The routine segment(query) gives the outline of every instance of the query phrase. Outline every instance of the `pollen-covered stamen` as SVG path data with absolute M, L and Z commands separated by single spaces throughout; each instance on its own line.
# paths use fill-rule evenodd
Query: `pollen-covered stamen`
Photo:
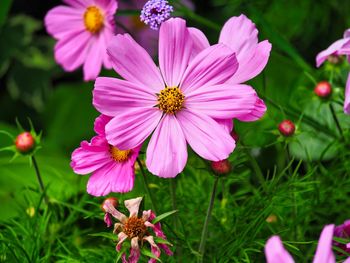
M 91 6 L 87 8 L 84 14 L 84 22 L 86 29 L 90 32 L 94 34 L 99 32 L 102 29 L 104 21 L 104 17 L 100 9 L 95 6 Z
M 120 150 L 116 147 L 110 145 L 109 147 L 109 151 L 111 155 L 112 158 L 117 162 L 122 162 L 126 161 L 129 157 L 131 152 L 131 150 Z
M 168 114 L 174 114 L 183 108 L 183 105 L 185 97 L 179 88 L 175 87 L 166 87 L 166 88 L 162 90 L 158 96 L 158 105 L 159 109 Z
M 141 218 L 136 217 L 138 216 L 133 216 L 129 218 L 128 218 L 126 222 L 124 223 L 123 228 L 123 232 L 131 239 L 135 237 L 139 237 L 141 240 L 145 234 L 147 230 L 146 226 L 145 225 L 145 221 Z

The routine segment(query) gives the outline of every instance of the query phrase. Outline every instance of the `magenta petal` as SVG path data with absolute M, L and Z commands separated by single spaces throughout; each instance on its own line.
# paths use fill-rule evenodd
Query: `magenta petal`
M 209 160 L 213 161 L 217 161 L 222 160 L 228 158 L 229 154 L 233 151 L 235 147 L 235 143 L 233 139 L 228 132 L 215 121 L 211 118 L 205 115 L 184 109 L 177 114 L 177 118 L 185 135 L 186 140 L 190 145 L 195 152 L 203 158 Z
M 72 154 L 72 159 L 71 166 L 74 172 L 78 174 L 88 174 L 93 172 L 99 169 L 109 163 L 111 159 L 108 150 L 107 146 L 91 146 L 88 142 L 84 141 L 81 143 L 81 147 L 77 148 Z
M 110 144 L 117 146 L 120 150 L 125 150 L 134 148 L 142 144 L 150 134 L 151 134 L 158 124 L 162 116 L 162 112 L 157 108 L 135 108 L 137 109 L 130 110 L 116 116 L 107 124 L 106 129 L 107 139 Z
M 258 97 L 256 93 L 255 95 L 256 100 L 255 102 L 253 110 L 249 113 L 239 117 L 237 118 L 241 121 L 249 122 L 259 120 L 265 113 L 267 109 L 267 108 L 263 100 Z
M 186 141 L 182 130 L 175 116 L 166 114 L 154 132 L 148 146 L 146 156 L 146 164 L 149 171 L 154 174 L 160 177 L 165 177 L 167 178 L 174 177 L 184 169 L 187 161 L 187 150 Z
M 93 0 L 63 0 L 63 2 L 74 7 L 79 8 L 86 8 L 86 7 L 91 5 L 93 4 Z
M 98 75 L 99 75 L 103 62 L 103 58 L 105 50 L 102 50 L 103 46 L 100 42 L 101 42 L 103 38 L 91 37 L 88 51 L 85 62 L 84 63 L 83 69 L 84 75 L 84 80 L 87 81 L 91 80 L 95 80 Z
M 328 57 L 329 56 L 335 54 L 336 56 L 343 46 L 349 43 L 350 43 L 350 38 L 344 38 L 346 39 L 341 39 L 336 41 L 325 50 L 324 50 L 317 55 L 316 60 L 316 66 L 319 67 L 321 66 Z
M 189 93 L 186 97 L 186 102 L 185 106 L 187 109 L 196 111 L 217 119 L 239 118 L 240 117 L 249 114 L 254 108 L 256 100 L 256 93 L 249 85 L 243 85 L 221 84 L 222 85 L 210 86 L 206 86 Z
M 180 18 L 172 18 L 162 23 L 160 28 L 159 39 L 159 65 L 163 76 L 166 83 L 168 87 L 174 87 L 178 86 L 185 71 L 191 56 L 192 50 L 192 41 L 190 35 L 186 26 L 186 21 Z
M 189 32 L 193 42 L 192 58 L 193 58 L 197 55 L 203 50 L 211 46 L 210 45 L 210 44 L 204 33 L 200 30 L 196 28 L 190 27 L 192 28 L 188 28 Z
M 101 115 L 96 118 L 94 124 L 94 130 L 98 135 L 105 136 L 105 127 L 107 123 L 111 120 L 111 117 L 104 115 L 101 114 Z
M 233 76 L 229 81 L 229 83 L 242 83 L 247 81 L 251 79 L 260 74 L 267 64 L 272 46 L 267 40 L 258 43 L 254 51 L 252 52 L 250 57 L 246 57 L 243 59 L 239 59 L 237 58 L 239 65 L 237 72 Z
M 268 263 L 294 263 L 294 261 L 290 254 L 288 252 L 283 246 L 281 239 L 277 236 L 272 236 L 267 242 L 265 246 L 265 254 L 267 262 Z
M 349 72 L 346 85 L 345 94 L 344 108 L 344 112 L 347 114 L 350 114 L 350 74 Z
M 46 15 L 44 19 L 45 26 L 48 33 L 57 39 L 60 39 L 68 35 L 71 35 L 72 32 L 80 32 L 85 31 L 84 23 L 82 18 L 85 11 L 86 10 L 82 10 L 66 6 L 57 6 L 49 11 Z
M 135 237 L 131 239 L 131 244 L 130 255 L 128 259 L 129 261 L 129 263 L 137 263 L 139 261 L 140 255 L 140 249 L 138 243 L 138 237 Z
M 322 231 L 319 239 L 317 248 L 313 262 L 314 263 L 336 263 L 335 258 L 332 250 L 332 246 L 334 230 L 334 225 L 326 225 Z
M 67 71 L 72 71 L 76 69 L 83 64 L 86 58 L 88 49 L 87 47 L 89 43 L 90 37 L 89 33 L 85 32 L 84 30 L 79 33 L 74 33 L 67 35 L 63 38 L 59 40 L 55 46 L 55 60 Z
M 233 124 L 233 120 L 231 119 L 216 119 L 216 120 L 220 126 L 221 126 L 230 134 L 233 129 L 234 125 Z
M 135 41 L 130 35 L 126 34 L 120 34 L 113 37 L 107 50 L 112 62 L 113 67 L 117 73 L 127 80 L 144 86 L 155 92 L 158 92 L 164 88 L 164 83 L 160 73 L 149 54 L 138 44 Z
M 190 63 L 186 70 L 182 81 L 180 85 L 180 89 L 184 91 L 185 95 L 194 90 L 207 86 L 212 86 L 225 83 L 236 71 L 238 67 L 238 64 L 234 53 L 229 48 L 222 44 L 217 44 L 206 49 L 199 53 Z
M 97 110 L 107 115 L 111 116 L 115 116 L 124 111 L 132 108 L 143 107 L 147 107 L 151 108 L 157 104 L 157 99 L 155 94 L 149 89 L 140 85 L 133 84 L 133 83 L 115 78 L 103 77 L 96 78 L 95 87 L 93 91 L 93 104 Z

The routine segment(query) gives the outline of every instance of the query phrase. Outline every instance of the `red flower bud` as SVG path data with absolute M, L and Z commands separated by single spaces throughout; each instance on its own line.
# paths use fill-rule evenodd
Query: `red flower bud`
M 225 160 L 216 161 L 212 161 L 211 163 L 211 167 L 213 171 L 217 174 L 226 174 L 230 172 L 232 168 L 232 167 L 228 159 L 223 159 Z
M 112 204 L 113 207 L 117 208 L 118 206 L 118 199 L 114 197 L 108 197 L 110 198 L 106 198 L 101 205 L 101 207 L 102 211 L 106 213 L 105 208 L 104 210 L 104 206 L 108 201 L 108 203 Z
M 314 90 L 314 92 L 317 96 L 322 98 L 326 98 L 330 96 L 332 92 L 332 87 L 330 83 L 326 81 L 320 81 L 316 86 Z
M 235 141 L 236 143 L 239 139 L 239 135 L 234 131 L 236 130 L 232 130 L 231 135 L 231 136 Z
M 34 138 L 30 132 L 24 132 L 20 134 L 16 137 L 15 144 L 17 150 L 22 153 L 27 153 L 31 151 L 34 147 L 35 146 L 35 142 Z
M 293 135 L 295 131 L 295 126 L 293 122 L 289 120 L 284 120 L 279 124 L 278 129 L 282 135 L 288 137 Z

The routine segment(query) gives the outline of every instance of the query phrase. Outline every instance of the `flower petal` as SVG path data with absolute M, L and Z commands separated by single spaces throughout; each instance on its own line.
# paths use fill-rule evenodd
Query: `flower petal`
M 140 251 L 138 243 L 138 237 L 135 237 L 131 239 L 131 246 L 130 255 L 128 259 L 129 261 L 129 263 L 137 263 L 140 257 Z
M 332 246 L 334 230 L 334 225 L 326 225 L 323 229 L 320 236 L 318 243 L 317 249 L 314 258 L 313 263 L 335 263 L 335 257 L 332 250 Z
M 157 108 L 135 108 L 137 109 L 130 110 L 113 118 L 106 126 L 106 131 L 107 141 L 112 145 L 117 146 L 121 150 L 125 150 L 132 149 L 142 144 L 157 126 L 162 116 L 162 112 Z
M 142 85 L 146 87 L 154 92 L 158 92 L 164 88 L 164 83 L 161 76 L 160 72 L 147 52 L 138 44 L 135 41 L 130 35 L 126 34 L 119 34 L 114 36 L 110 43 L 109 47 L 107 48 L 107 52 L 111 59 L 112 65 L 115 71 L 119 74 L 125 79 L 136 84 Z
M 232 133 L 231 132 L 233 129 L 233 120 L 231 119 L 218 119 L 214 120 L 219 123 L 218 124 L 224 128 L 228 133 Z
M 90 144 L 86 141 L 83 141 L 80 147 L 73 151 L 72 156 L 72 161 L 70 165 L 75 173 L 80 174 L 88 174 L 93 172 L 99 169 L 108 164 L 111 160 L 110 155 L 106 146 L 95 146 Z
M 122 244 L 128 237 L 124 232 L 120 232 L 118 235 L 118 242 L 116 246 L 116 250 L 119 252 L 121 250 L 122 246 Z
M 256 93 L 249 85 L 242 85 L 222 84 L 220 85 L 203 87 L 187 94 L 185 106 L 187 109 L 196 111 L 213 118 L 220 119 L 238 118 L 249 114 L 254 108 L 256 100 Z
M 142 199 L 142 197 L 140 197 L 136 198 L 127 200 L 124 201 L 125 206 L 129 211 L 130 214 L 129 217 L 136 216 L 137 216 Z
M 93 0 L 63 0 L 63 2 L 74 7 L 79 8 L 85 8 L 93 3 Z
M 247 56 L 243 59 L 239 59 L 237 58 L 239 65 L 237 72 L 230 78 L 229 83 L 242 83 L 247 81 L 251 79 L 260 74 L 267 64 L 272 46 L 267 40 L 258 43 L 256 47 L 254 52 L 252 52 L 250 57 Z
M 253 110 L 249 113 L 245 115 L 239 117 L 237 118 L 241 121 L 247 122 L 250 122 L 258 120 L 263 117 L 267 109 L 267 108 L 263 100 L 256 96 L 256 99 L 255 104 Z
M 84 31 L 77 32 L 79 33 L 74 32 L 66 35 L 56 43 L 54 50 L 55 59 L 57 63 L 61 65 L 66 71 L 72 71 L 76 69 L 83 64 L 87 56 L 90 38 L 90 34 Z
M 192 27 L 188 29 L 193 42 L 192 58 L 193 58 L 197 55 L 203 50 L 211 46 L 210 45 L 210 44 L 204 33 L 200 30 L 196 28 Z
M 147 236 L 142 239 L 146 240 L 151 246 L 151 251 L 153 255 L 157 258 L 159 258 L 161 253 L 160 249 L 159 248 L 155 242 L 154 243 L 154 239 L 153 236 Z M 151 259 L 150 258 L 149 263 L 155 263 L 156 261 L 155 259 Z
M 104 202 L 103 204 L 103 208 L 105 212 L 111 214 L 111 215 L 122 223 L 124 223 L 127 219 L 127 218 L 124 214 L 120 212 L 114 207 L 112 202 Z
M 103 44 L 101 46 L 101 43 L 103 39 L 99 37 L 93 36 L 90 40 L 89 48 L 86 57 L 83 68 L 84 77 L 84 81 L 95 80 L 96 78 L 99 74 L 101 70 L 102 64 L 103 64 L 104 54 L 106 51 Z
M 336 41 L 332 44 L 326 49 L 319 53 L 316 57 L 316 66 L 319 67 L 321 66 L 328 57 L 329 56 L 335 54 L 336 56 L 343 46 L 350 43 L 350 38 L 344 38 L 346 39 L 341 39 Z
M 171 18 L 165 22 L 163 22 L 160 28 L 159 39 L 159 65 L 163 76 L 166 83 L 168 87 L 174 87 L 178 86 L 189 62 L 191 56 L 192 50 L 192 40 L 186 26 L 186 21 L 180 18 Z
M 346 85 L 345 94 L 344 108 L 344 112 L 347 114 L 350 114 L 350 74 L 349 72 Z
M 72 32 L 76 33 L 85 32 L 85 27 L 83 19 L 84 10 L 79 9 L 66 6 L 57 6 L 49 11 L 46 15 L 44 19 L 45 26 L 48 33 L 57 39 L 60 39 L 67 35 L 71 35 Z
M 101 136 L 105 136 L 105 127 L 106 125 L 112 118 L 108 116 L 102 114 L 96 118 L 94 124 L 94 130 L 97 134 Z
M 146 164 L 149 171 L 158 176 L 167 178 L 174 177 L 184 169 L 187 161 L 187 150 L 186 141 L 182 130 L 175 116 L 166 114 L 154 132 L 148 145 L 146 155 Z
M 205 115 L 184 109 L 177 114 L 177 118 L 185 135 L 186 140 L 190 145 L 195 152 L 203 158 L 209 160 L 213 161 L 217 161 L 222 160 L 228 158 L 229 154 L 233 151 L 235 147 L 235 143 L 233 139 L 228 132 L 215 121 L 211 118 Z
M 156 105 L 157 101 L 156 95 L 148 89 L 140 85 L 132 84 L 134 83 L 115 78 L 103 77 L 96 78 L 95 87 L 93 91 L 93 104 L 97 110 L 107 115 L 111 116 L 115 116 L 121 113 L 126 110 L 136 107 L 147 107 L 151 108 Z
M 294 261 L 290 254 L 288 252 L 283 246 L 281 239 L 277 236 L 272 236 L 267 242 L 265 246 L 265 254 L 267 262 L 268 263 L 294 263 Z
M 182 81 L 180 85 L 181 90 L 184 91 L 185 95 L 191 91 L 207 86 L 211 86 L 225 83 L 236 71 L 238 67 L 238 64 L 234 53 L 229 48 L 222 44 L 217 44 L 206 49 L 199 53 L 190 63 L 186 70 Z

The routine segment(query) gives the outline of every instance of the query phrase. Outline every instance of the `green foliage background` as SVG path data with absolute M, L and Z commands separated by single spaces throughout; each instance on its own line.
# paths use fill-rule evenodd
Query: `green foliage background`
M 273 44 L 270 60 L 263 73 L 250 82 L 267 103 L 268 111 L 264 118 L 254 123 L 234 123 L 241 140 L 230 159 L 234 168 L 229 175 L 220 179 L 203 262 L 264 262 L 263 246 L 272 234 L 279 234 L 298 263 L 311 261 L 320 232 L 325 224 L 340 224 L 350 217 L 349 210 L 350 184 L 349 137 L 350 117 L 342 113 L 344 83 L 349 69 L 345 62 L 339 66 L 326 65 L 319 70 L 315 69 L 315 55 L 341 36 L 350 23 L 350 1 L 308 0 L 219 0 L 197 1 L 194 12 L 186 9 L 178 9 L 176 15 L 186 18 L 189 25 L 201 28 L 213 44 L 217 42 L 220 28 L 228 18 L 244 13 L 258 25 L 260 40 L 267 39 Z M 93 135 L 93 121 L 98 114 L 91 104 L 93 82 L 83 83 L 81 70 L 66 74 L 53 60 L 54 41 L 46 34 L 43 24 L 43 17 L 49 9 L 62 3 L 58 1 L 1 0 L 0 8 L 0 129 L 16 135 L 15 117 L 26 126 L 28 116 L 33 122 L 35 127 L 43 133 L 42 148 L 36 155 L 48 191 L 50 206 L 42 203 L 33 167 L 29 166 L 28 159 L 23 157 L 10 162 L 11 154 L 0 151 L 0 262 L 114 262 L 117 257 L 114 246 L 115 242 L 103 233 L 111 232 L 104 227 L 102 210 L 98 207 L 103 199 L 90 196 L 85 192 L 87 176 L 74 175 L 69 165 L 71 152 L 83 141 Z M 198 256 L 197 249 L 214 178 L 210 171 L 209 164 L 190 153 L 187 168 L 175 179 L 177 215 L 165 219 L 163 226 L 168 238 L 174 245 L 175 257 L 162 257 L 163 262 L 196 262 Z M 174 203 L 169 194 L 172 190 L 170 181 L 148 174 L 149 185 L 155 198 L 159 214 L 173 210 Z M 314 82 L 331 78 L 334 85 L 332 100 L 344 133 L 344 140 L 336 127 L 327 102 L 321 100 L 313 94 Z M 297 134 L 286 141 L 278 135 L 276 127 L 285 117 L 297 123 Z M 145 195 L 142 178 L 138 173 L 134 190 L 126 195 L 113 194 L 121 200 Z M 0 147 L 13 144 L 6 136 L 0 135 Z M 273 214 L 276 218 L 271 224 L 265 220 Z M 150 198 L 146 195 L 146 207 L 150 208 Z M 101 75 L 115 75 L 115 73 L 103 71 Z

